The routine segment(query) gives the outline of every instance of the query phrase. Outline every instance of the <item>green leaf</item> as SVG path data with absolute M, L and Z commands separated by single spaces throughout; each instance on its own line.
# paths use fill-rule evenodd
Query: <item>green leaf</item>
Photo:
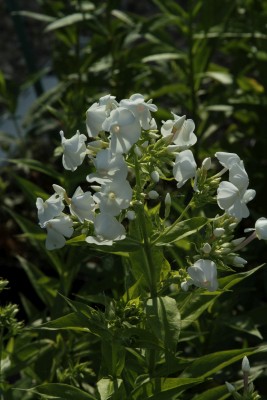
M 23 11 L 13 12 L 12 11 L 12 15 L 19 15 L 25 17 L 31 18 L 40 21 L 47 22 L 51 22 L 55 20 L 55 18 L 51 16 L 39 13 L 28 11 L 27 11 L 21 10 Z
M 35 205 L 37 196 L 38 197 L 42 197 L 40 198 L 45 199 L 49 197 L 41 188 L 30 181 L 21 177 L 17 176 L 13 176 L 16 182 L 20 188 L 23 193 L 24 191 L 24 193 L 31 203 Z
M 96 397 L 77 388 L 66 384 L 56 383 L 46 383 L 35 387 L 31 389 L 30 388 L 30 392 L 45 396 L 46 399 L 69 400 L 96 400 Z
M 49 24 L 45 29 L 47 32 L 66 27 L 77 23 L 86 20 L 93 19 L 93 17 L 91 14 L 87 13 L 74 13 L 74 14 L 66 16 L 62 18 L 56 20 Z
M 232 364 L 246 356 L 253 354 L 259 350 L 256 348 L 250 348 L 246 349 L 229 350 L 218 352 L 213 353 L 200 357 L 194 361 L 193 361 L 191 365 L 185 369 L 181 375 L 181 377 L 197 377 L 206 378 L 214 374 L 227 366 Z
M 153 62 L 157 62 L 174 60 L 181 59 L 186 57 L 185 54 L 181 53 L 158 53 L 160 54 L 155 54 L 148 56 L 144 57 L 141 61 L 144 63 Z
M 18 165 L 18 166 L 22 166 L 27 167 L 32 170 L 35 170 L 52 177 L 59 181 L 61 180 L 61 175 L 56 171 L 52 168 L 47 165 L 40 162 L 36 160 L 30 159 L 9 159 L 9 161 Z
M 178 342 L 180 331 L 180 315 L 175 299 L 174 299 L 167 296 L 163 297 L 159 297 L 153 298 L 148 300 L 146 306 L 147 328 L 152 331 L 155 336 L 163 343 L 165 349 L 169 351 L 175 351 Z
M 26 273 L 31 283 L 37 294 L 43 302 L 43 303 L 52 307 L 57 294 L 57 288 L 56 290 L 57 281 L 49 277 L 42 273 L 40 269 L 33 264 L 27 260 L 20 256 L 17 256 L 18 260 L 19 260 L 22 267 Z
M 137 388 L 132 392 L 132 396 L 133 400 L 145 399 L 156 400 L 162 400 L 171 399 L 170 395 L 171 396 L 176 396 L 180 394 L 184 390 L 192 387 L 203 382 L 202 378 L 156 378 L 148 380 L 144 382 Z M 160 392 L 153 395 L 156 389 L 154 388 L 159 388 Z
M 164 232 L 160 236 L 152 235 L 152 242 L 158 246 L 160 246 L 178 241 L 197 232 L 200 229 L 208 222 L 208 219 L 204 217 L 195 217 L 178 223 L 174 222 L 170 227 L 166 228 Z
M 209 77 L 225 85 L 229 85 L 233 83 L 233 76 L 226 72 L 210 71 L 204 72 L 206 73 L 200 74 L 204 77 Z
M 121 400 L 127 397 L 126 396 L 126 395 L 122 379 L 117 379 L 113 380 L 109 378 L 102 378 L 101 380 L 97 382 L 97 388 L 100 395 L 100 399 L 103 400 L 111 400 L 109 399 L 116 400 Z
M 118 19 L 123 22 L 127 25 L 132 27 L 133 25 L 134 27 L 134 22 L 130 19 L 128 15 L 120 10 L 114 9 L 111 12 L 112 15 Z

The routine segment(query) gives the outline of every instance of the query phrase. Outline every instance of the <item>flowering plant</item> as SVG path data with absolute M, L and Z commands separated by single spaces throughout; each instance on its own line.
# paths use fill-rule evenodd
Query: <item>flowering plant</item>
M 253 271 L 235 273 L 235 268 L 242 267 L 248 262 L 240 255 L 240 250 L 256 237 L 267 239 L 267 219 L 261 218 L 255 223 L 255 231 L 248 237 L 235 238 L 234 233 L 242 219 L 249 216 L 248 204 L 255 196 L 255 191 L 249 188 L 249 179 L 242 160 L 234 153 L 217 152 L 214 159 L 206 158 L 198 165 L 192 150 L 197 141 L 194 122 L 184 116 L 175 115 L 158 126 L 154 117 L 158 107 L 140 94 L 135 94 L 118 102 L 114 96 L 108 95 L 102 97 L 87 110 L 86 117 L 87 136 L 78 132 L 69 140 L 60 131 L 63 155 L 62 160 L 65 170 L 75 171 L 85 162 L 88 166 L 88 174 L 72 194 L 57 184 L 53 185 L 54 193 L 47 199 L 37 198 L 39 225 L 47 231 L 46 248 L 52 250 L 61 248 L 66 245 L 81 246 L 101 252 L 120 255 L 124 268 L 124 293 L 116 298 L 106 298 L 101 311 L 81 302 L 66 299 L 73 311 L 68 315 L 44 324 L 43 329 L 71 329 L 87 332 L 96 336 L 101 343 L 102 361 L 95 387 L 87 391 L 90 395 L 81 398 L 119 399 L 130 398 L 134 400 L 147 398 L 160 399 L 160 393 L 173 399 L 202 382 L 222 367 L 258 350 L 236 350 L 232 354 L 222 352 L 221 357 L 212 355 L 195 360 L 185 361 L 177 350 L 178 343 L 184 332 L 218 297 Z M 227 393 L 227 388 L 223 386 L 222 394 Z M 43 387 L 36 390 L 42 393 Z

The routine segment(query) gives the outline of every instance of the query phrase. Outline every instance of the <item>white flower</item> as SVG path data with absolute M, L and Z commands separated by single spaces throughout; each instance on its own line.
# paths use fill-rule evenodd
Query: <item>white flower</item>
M 192 152 L 190 151 L 192 150 L 185 150 L 176 155 L 175 163 L 173 169 L 174 178 L 175 178 L 178 183 L 177 186 L 178 188 L 182 187 L 187 180 L 194 177 L 196 174 L 196 170 L 197 166 Z
M 115 99 L 116 97 L 109 94 L 108 95 L 102 96 L 99 100 L 99 105 L 101 106 L 105 106 L 105 110 L 107 114 L 108 115 L 109 115 L 111 110 L 117 108 L 119 105 L 117 101 Z
M 86 238 L 86 242 L 91 244 L 106 245 L 112 245 L 114 240 L 123 240 L 125 237 L 125 229 L 122 224 L 121 224 L 112 216 L 110 214 L 100 213 L 95 218 L 94 226 L 95 230 L 95 236 L 89 236 Z
M 103 129 L 108 132 L 110 132 L 111 139 L 110 140 L 110 147 L 112 152 L 121 154 L 129 151 L 133 144 L 137 142 L 140 136 L 141 132 L 141 127 L 139 122 L 133 113 L 129 110 L 120 106 L 119 108 L 111 111 L 110 115 L 103 124 Z
M 61 197 L 59 197 L 55 192 L 55 194 L 51 196 L 45 201 L 42 199 L 38 197 L 36 201 L 36 205 L 38 213 L 39 223 L 42 228 L 43 228 L 46 222 L 60 215 L 63 210 L 65 206 L 63 202 Z
M 196 135 L 194 133 L 195 126 L 194 121 L 190 119 L 186 120 L 186 116 L 179 117 L 179 116 L 172 113 L 174 117 L 174 120 L 168 120 L 163 123 L 161 130 L 161 134 L 165 137 L 171 140 L 171 142 L 175 144 L 175 148 L 181 150 L 186 149 L 192 146 L 196 143 L 197 139 Z
M 70 238 L 73 233 L 73 222 L 69 216 L 63 214 L 55 218 L 50 220 L 45 223 L 44 226 L 47 230 L 46 247 L 49 250 L 58 249 L 64 246 L 66 241 L 65 237 Z
M 259 240 L 260 239 L 267 240 L 267 219 L 263 217 L 262 217 L 258 219 L 255 224 L 255 228 L 256 234 Z
M 86 125 L 89 138 L 90 137 L 97 137 L 100 132 L 104 130 L 103 126 L 102 126 L 104 122 L 109 115 L 112 110 L 118 107 L 118 103 L 115 99 L 115 96 L 107 95 L 100 98 L 98 103 L 94 103 L 86 112 Z
M 139 94 L 133 94 L 129 99 L 125 99 L 121 100 L 120 105 L 121 106 L 131 111 L 139 121 L 140 124 L 142 128 L 146 130 L 151 129 L 155 129 L 154 126 L 154 122 L 155 121 L 151 122 L 151 111 L 153 112 L 157 111 L 157 106 L 151 103 L 151 99 L 146 103 L 143 95 Z
M 128 168 L 126 162 L 121 154 L 113 154 L 110 149 L 106 149 L 100 151 L 96 156 L 96 157 L 93 161 L 96 169 L 96 173 L 89 174 L 86 178 L 88 182 L 94 181 L 100 184 L 110 182 L 114 179 L 118 179 L 125 180 L 127 176 L 128 172 Z
M 194 285 L 199 287 L 204 288 L 212 292 L 212 291 L 216 291 L 218 287 L 217 274 L 217 270 L 216 265 L 213 261 L 204 259 L 199 259 L 198 261 L 194 263 L 194 265 L 188 268 L 187 271 L 189 275 L 193 281 Z
M 83 191 L 80 186 L 78 187 L 75 192 L 71 199 L 70 205 L 69 206 L 71 214 L 75 216 L 79 219 L 80 222 L 83 222 L 85 220 L 93 221 L 94 219 L 95 202 L 94 201 L 90 191 L 84 192 Z
M 62 147 L 63 147 L 63 156 L 62 161 L 65 169 L 75 171 L 77 167 L 81 165 L 86 155 L 86 144 L 85 146 L 86 136 L 82 134 L 80 134 L 78 130 L 75 135 L 69 139 L 64 138 L 64 132 L 60 131 Z
M 132 196 L 132 188 L 127 180 L 122 181 L 120 180 L 115 180 L 110 183 L 103 184 L 100 191 L 93 196 L 95 202 L 99 204 L 100 212 L 114 216 L 119 215 L 120 211 L 129 207 Z
M 249 180 L 242 161 L 241 160 L 239 164 L 236 163 L 232 165 L 229 169 L 229 182 L 230 182 L 236 186 L 239 190 L 241 192 L 246 190 L 249 184 Z
M 249 215 L 249 210 L 246 204 L 254 198 L 256 193 L 253 189 L 248 190 L 244 189 L 240 190 L 231 182 L 224 181 L 220 183 L 217 192 L 217 201 L 220 208 L 226 211 L 227 214 L 232 216 L 238 219 L 247 218 Z
M 225 168 L 230 169 L 232 165 L 237 164 L 241 161 L 238 155 L 234 153 L 220 152 L 216 152 L 215 155 L 220 163 L 220 164 L 224 166 Z
M 95 137 L 102 131 L 103 131 L 102 125 L 105 120 L 107 117 L 106 110 L 106 106 L 104 105 L 100 106 L 99 103 L 94 103 L 86 112 L 86 124 L 87 132 L 89 137 Z

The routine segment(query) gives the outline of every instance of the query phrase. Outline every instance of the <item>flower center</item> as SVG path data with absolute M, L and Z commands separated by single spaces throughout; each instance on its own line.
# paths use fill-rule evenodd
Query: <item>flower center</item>
M 116 194 L 113 192 L 109 192 L 108 194 L 108 198 L 111 200 L 115 200 L 116 198 Z
M 112 129 L 115 134 L 116 132 L 116 134 L 120 132 L 120 126 L 118 125 L 113 126 L 113 129 Z

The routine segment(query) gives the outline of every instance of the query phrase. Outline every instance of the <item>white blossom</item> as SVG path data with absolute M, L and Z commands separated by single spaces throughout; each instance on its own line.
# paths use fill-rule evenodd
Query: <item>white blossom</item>
M 247 190 L 244 188 L 241 190 L 231 182 L 224 181 L 220 183 L 217 192 L 217 201 L 220 208 L 226 211 L 227 214 L 232 216 L 238 219 L 247 218 L 249 215 L 249 210 L 246 204 L 254 198 L 256 193 L 253 189 Z
M 192 146 L 196 143 L 197 139 L 196 135 L 194 133 L 195 126 L 194 121 L 190 119 L 186 120 L 186 116 L 181 117 L 172 113 L 174 117 L 174 120 L 170 120 L 164 121 L 161 129 L 161 133 L 163 137 L 165 137 L 175 144 L 175 148 L 181 150 L 187 149 Z
M 73 233 L 73 222 L 70 217 L 64 214 L 57 217 L 46 222 L 43 226 L 47 229 L 46 248 L 49 250 L 57 249 L 61 248 L 65 245 L 66 239 L 71 237 Z
M 75 216 L 79 219 L 80 222 L 83 222 L 85 220 L 93 221 L 94 219 L 95 202 L 94 201 L 90 191 L 88 191 L 84 192 L 81 188 L 82 187 L 78 187 L 75 192 L 71 199 L 71 201 L 69 206 L 71 214 Z
M 113 154 L 110 149 L 105 149 L 97 153 L 96 157 L 93 161 L 97 172 L 89 174 L 86 178 L 88 182 L 96 182 L 100 184 L 110 182 L 114 179 L 118 179 L 125 180 L 127 176 L 128 172 L 128 168 L 123 156 L 120 154 Z
M 105 120 L 107 117 L 106 110 L 106 106 L 104 105 L 99 106 L 99 103 L 94 103 L 86 112 L 86 124 L 87 132 L 89 137 L 96 137 L 102 131 L 103 131 L 102 125 Z
M 240 159 L 238 155 L 234 153 L 222 152 L 216 152 L 215 155 L 220 163 L 220 164 L 224 166 L 225 168 L 230 169 L 232 165 L 237 164 L 239 164 L 241 160 Z
M 200 259 L 194 263 L 194 265 L 188 268 L 187 271 L 189 275 L 193 281 L 194 285 L 203 288 L 207 289 L 209 291 L 216 291 L 218 287 L 217 274 L 217 270 L 216 265 L 213 261 L 205 259 Z
M 155 121 L 151 121 L 151 112 L 153 112 L 157 111 L 157 106 L 151 103 L 151 99 L 147 102 L 145 102 L 145 100 L 144 96 L 138 93 L 133 95 L 128 99 L 125 99 L 121 100 L 120 105 L 121 106 L 128 109 L 129 110 L 133 113 L 138 120 L 142 128 L 146 130 L 151 129 L 155 129 Z
M 115 180 L 111 182 L 103 184 L 100 191 L 96 193 L 93 197 L 95 201 L 99 206 L 101 212 L 107 214 L 114 216 L 119 215 L 120 211 L 129 207 L 132 196 L 132 188 L 127 180 L 122 181 L 120 180 Z
M 62 161 L 64 168 L 68 170 L 75 171 L 77 167 L 81 165 L 86 155 L 86 144 L 85 146 L 86 136 L 82 134 L 80 134 L 78 130 L 75 135 L 69 139 L 64 138 L 64 132 L 60 130 L 61 142 L 63 149 L 63 156 Z
M 127 109 L 122 107 L 118 107 L 117 109 L 111 111 L 110 115 L 103 124 L 103 129 L 108 132 L 110 132 L 110 147 L 112 152 L 121 154 L 124 153 L 128 153 L 133 144 L 137 142 L 140 137 L 141 131 L 141 127 L 139 121 L 131 111 Z
M 180 153 L 177 154 L 174 165 L 173 170 L 174 177 L 178 183 L 177 186 L 178 188 L 182 187 L 187 180 L 194 177 L 196 174 L 196 170 L 197 166 L 192 152 L 190 151 L 192 150 L 185 150 Z
M 255 224 L 255 228 L 256 234 L 259 240 L 260 239 L 267 240 L 267 219 L 263 217 L 262 217 L 258 219 Z
M 59 197 L 56 193 L 51 196 L 45 201 L 44 202 L 42 198 L 38 197 L 36 201 L 36 204 L 39 221 L 40 226 L 43 228 L 46 222 L 60 215 L 62 212 L 65 206 L 63 202 L 61 197 Z
M 86 238 L 86 242 L 91 244 L 106 245 L 112 245 L 114 241 L 119 240 L 123 240 L 125 237 L 125 229 L 123 225 L 117 221 L 118 220 L 109 214 L 104 213 L 100 213 L 95 217 L 94 226 L 96 236 L 89 236 Z

